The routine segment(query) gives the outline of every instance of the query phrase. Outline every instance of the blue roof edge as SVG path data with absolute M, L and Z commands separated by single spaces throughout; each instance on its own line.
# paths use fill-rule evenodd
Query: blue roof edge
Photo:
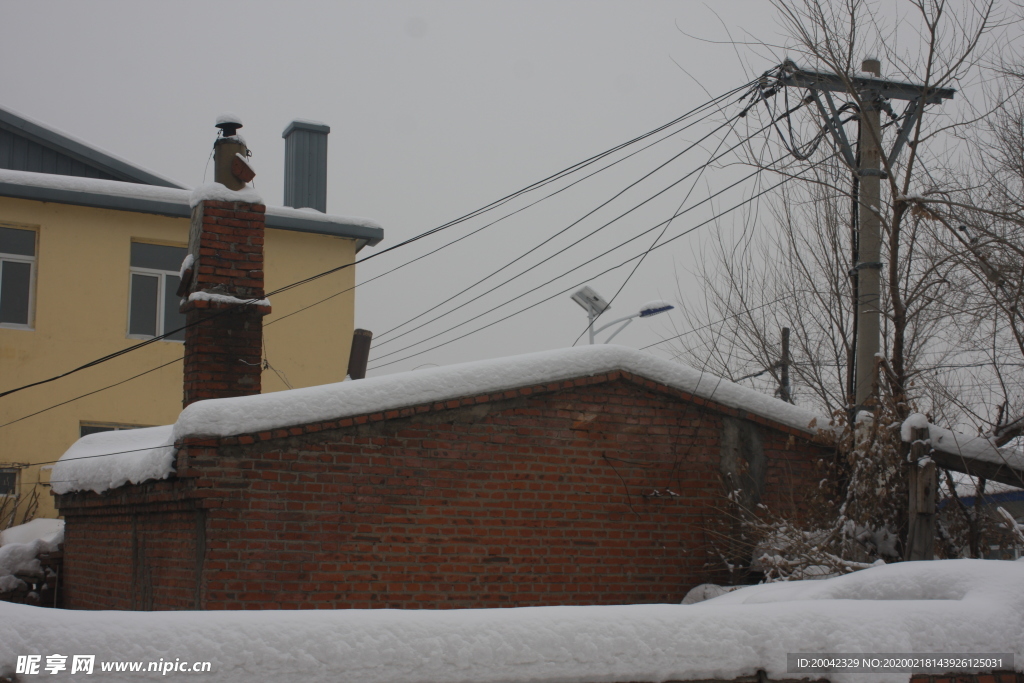
M 150 214 L 181 218 L 191 218 L 191 209 L 187 202 L 178 202 L 138 197 L 122 196 L 75 190 L 25 185 L 0 181 L 0 196 L 13 198 Z M 264 221 L 268 228 L 356 239 L 372 246 L 383 240 L 384 233 L 382 228 L 320 219 L 308 219 L 297 216 L 284 216 L 267 213 Z

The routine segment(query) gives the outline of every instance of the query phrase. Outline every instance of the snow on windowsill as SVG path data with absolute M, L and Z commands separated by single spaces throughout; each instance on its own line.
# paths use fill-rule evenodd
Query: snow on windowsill
M 763 669 L 770 679 L 788 679 L 787 653 L 1012 653 L 1018 671 L 1024 667 L 1024 561 L 944 560 L 890 564 L 827 580 L 779 583 L 748 587 L 693 605 L 572 606 L 439 610 L 260 610 L 187 612 L 63 611 L 0 602 L 0 673 L 13 668 L 18 655 L 29 653 L 92 653 L 101 661 L 132 659 L 155 661 L 179 656 L 194 661 L 211 661 L 214 678 L 225 683 L 251 681 L 255 670 L 260 680 L 295 683 L 327 679 L 344 683 L 590 683 L 688 681 L 752 676 Z M 826 675 L 832 683 L 907 683 L 910 673 L 834 673 Z M 138 674 L 103 674 L 111 681 L 132 681 Z

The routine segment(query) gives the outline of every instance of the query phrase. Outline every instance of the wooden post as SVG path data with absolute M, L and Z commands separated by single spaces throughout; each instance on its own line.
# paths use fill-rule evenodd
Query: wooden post
M 915 428 L 911 430 L 912 440 L 910 459 L 910 475 L 908 485 L 909 502 L 908 513 L 908 532 L 905 553 L 905 560 L 932 560 L 934 556 L 936 517 L 936 505 L 937 471 L 935 463 L 928 455 L 930 449 L 927 443 L 929 436 L 929 428 Z
M 792 403 L 789 374 L 790 358 L 789 342 L 790 338 L 790 328 L 784 327 L 782 330 L 782 357 L 780 363 L 780 397 L 784 402 Z
M 372 340 L 372 331 L 361 329 L 355 329 L 353 335 L 348 368 L 348 376 L 353 380 L 364 379 L 368 362 L 368 358 Z

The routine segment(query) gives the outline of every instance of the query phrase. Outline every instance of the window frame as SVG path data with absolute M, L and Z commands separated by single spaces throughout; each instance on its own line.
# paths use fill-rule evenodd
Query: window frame
M 35 311 L 37 264 L 39 248 L 39 232 L 37 228 L 23 225 L 0 223 L 0 227 L 17 230 L 32 232 L 34 240 L 33 255 L 29 256 L 21 254 L 12 254 L 0 251 L 0 276 L 2 278 L 3 262 L 15 262 L 28 264 L 30 268 L 29 275 L 28 322 L 24 323 L 0 322 L 0 329 L 35 330 Z
M 131 266 L 131 258 L 129 255 L 128 296 L 128 306 L 126 318 L 126 338 L 145 340 L 160 336 L 168 332 L 164 328 L 165 321 L 167 276 L 180 277 L 180 271 L 163 270 L 137 266 Z M 151 335 L 131 333 L 132 311 L 132 304 L 134 293 L 132 282 L 132 275 L 157 276 L 156 313 L 156 335 Z M 133 239 L 131 243 L 147 244 L 157 246 L 161 246 L 187 250 L 187 245 L 163 243 L 158 241 L 138 240 Z M 173 343 L 184 344 L 184 339 L 162 339 L 161 341 Z
M 0 465 L 0 474 L 14 474 L 14 481 L 11 493 L 6 493 L 0 490 L 0 498 L 9 497 L 13 497 L 17 498 L 19 492 L 21 468 L 7 465 Z
M 121 431 L 145 428 L 152 425 L 145 425 L 125 423 L 109 422 L 90 420 L 81 420 L 79 423 L 79 438 L 83 438 L 87 434 L 82 434 L 82 430 L 88 428 L 99 428 L 101 431 L 91 433 L 102 433 L 112 431 Z

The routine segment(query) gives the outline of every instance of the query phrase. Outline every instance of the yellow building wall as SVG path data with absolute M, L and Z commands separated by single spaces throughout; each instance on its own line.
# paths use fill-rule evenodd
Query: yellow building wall
M 189 227 L 187 219 L 0 197 L 0 226 L 38 230 L 33 330 L 0 327 L 0 391 L 38 381 L 139 343 L 127 337 L 130 244 L 134 240 L 186 247 Z M 20 467 L 18 522 L 27 515 L 55 517 L 46 465 L 58 459 L 79 436 L 81 422 L 150 426 L 173 423 L 181 411 L 183 342 L 159 341 L 126 355 L 59 380 L 0 398 L 0 468 Z M 342 381 L 346 373 L 354 319 L 355 271 L 352 267 L 271 298 L 273 312 L 264 319 L 265 357 L 273 369 L 262 372 L 263 392 Z M 354 260 L 355 240 L 268 228 L 265 239 L 265 283 L 267 292 Z M 325 298 L 324 302 L 292 315 L 287 315 Z

